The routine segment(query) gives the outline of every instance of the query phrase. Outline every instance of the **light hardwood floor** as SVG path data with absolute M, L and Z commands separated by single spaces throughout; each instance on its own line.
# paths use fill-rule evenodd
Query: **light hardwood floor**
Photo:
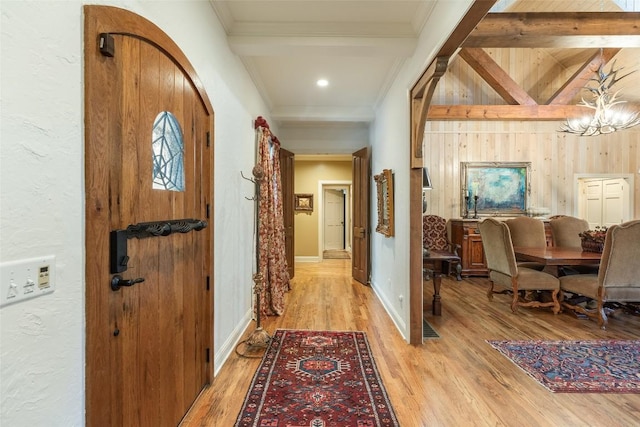
M 272 333 L 275 329 L 362 330 L 366 332 L 378 367 L 401 425 L 405 427 L 448 426 L 640 426 L 640 394 L 593 394 L 551 393 L 487 344 L 485 340 L 514 339 L 640 339 L 640 318 L 624 314 L 611 318 L 607 331 L 601 331 L 593 321 L 576 318 L 566 312 L 556 316 L 547 310 L 522 308 L 516 315 L 509 310 L 510 296 L 496 295 L 491 303 L 486 299 L 487 279 L 475 278 L 459 282 L 444 278 L 441 294 L 443 303 L 442 317 L 433 317 L 428 309 L 426 318 L 441 338 L 426 340 L 422 346 L 413 346 L 406 343 L 371 288 L 351 280 L 350 260 L 339 259 L 315 264 L 297 264 L 291 292 L 287 296 L 286 314 L 262 320 L 262 327 Z M 233 426 L 259 360 L 245 358 L 233 354 L 220 370 L 212 385 L 205 390 L 183 421 L 182 426 Z M 432 295 L 429 283 L 424 286 L 425 304 L 429 308 Z M 247 334 L 256 328 L 253 322 L 247 330 Z

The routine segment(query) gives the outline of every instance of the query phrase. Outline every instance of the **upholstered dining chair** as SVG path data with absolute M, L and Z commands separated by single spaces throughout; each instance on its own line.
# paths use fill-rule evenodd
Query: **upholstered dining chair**
M 504 289 L 512 294 L 511 310 L 516 313 L 519 306 L 532 307 L 551 307 L 554 314 L 558 314 L 561 308 L 558 297 L 560 289 L 559 279 L 548 273 L 525 267 L 520 267 L 516 262 L 510 230 L 506 223 L 492 218 L 487 218 L 478 224 L 491 282 L 487 295 L 491 301 L 494 293 L 504 293 Z M 533 295 L 534 291 L 550 291 L 552 301 L 541 301 L 526 298 Z M 494 291 L 495 287 L 504 288 L 502 292 Z
M 523 216 L 506 220 L 505 222 L 509 229 L 512 241 L 514 247 L 529 247 L 542 248 L 546 247 L 546 238 L 544 224 L 542 220 L 529 217 Z M 537 262 L 524 261 L 518 262 L 518 266 L 522 267 L 531 268 L 540 271 L 544 269 L 545 265 Z
M 561 216 L 550 218 L 549 222 L 552 233 L 554 244 L 556 246 L 576 248 L 581 249 L 581 239 L 579 235 L 580 233 L 589 229 L 589 223 L 583 219 L 571 216 Z
M 612 302 L 622 303 L 633 302 L 640 302 L 640 244 L 640 220 L 635 220 L 618 225 L 614 225 L 608 228 L 598 274 L 581 274 L 564 276 L 560 278 L 560 283 L 562 294 L 569 293 L 589 298 L 596 302 L 596 308 L 590 309 L 567 301 L 561 296 L 563 306 L 586 315 L 590 318 L 597 320 L 598 326 L 605 330 L 608 320 L 605 304 Z
M 449 237 L 448 224 L 445 218 L 435 215 L 423 215 L 423 250 L 428 251 L 435 250 L 451 252 L 456 255 L 459 255 L 460 245 L 451 243 Z M 461 280 L 461 272 L 462 266 L 458 263 L 447 265 L 447 275 L 452 274 L 455 269 L 457 280 Z
M 560 216 L 551 217 L 549 222 L 555 246 L 582 249 L 582 244 L 579 234 L 589 229 L 589 223 L 583 219 L 571 216 L 559 215 Z M 586 265 L 584 266 L 561 267 L 560 271 L 561 275 L 574 274 L 598 274 L 598 265 Z

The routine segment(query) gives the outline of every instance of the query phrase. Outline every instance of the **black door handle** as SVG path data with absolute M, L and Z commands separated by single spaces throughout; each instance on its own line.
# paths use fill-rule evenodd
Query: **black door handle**
M 118 291 L 121 287 L 125 286 L 129 287 L 134 285 L 145 281 L 145 279 L 143 278 L 129 279 L 131 280 L 124 279 L 119 275 L 114 275 L 111 281 L 111 289 L 114 291 Z

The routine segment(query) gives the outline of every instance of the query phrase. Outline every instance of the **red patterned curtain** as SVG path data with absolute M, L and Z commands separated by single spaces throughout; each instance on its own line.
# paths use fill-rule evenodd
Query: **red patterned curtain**
M 260 307 L 261 315 L 281 315 L 284 311 L 284 293 L 291 289 L 285 250 L 285 234 L 283 213 L 280 162 L 280 143 L 272 134 L 265 121 L 260 116 L 256 122 L 256 127 L 258 150 L 257 167 L 262 169 L 263 177 L 260 181 L 258 205 L 258 271 L 262 280 L 260 298 Z

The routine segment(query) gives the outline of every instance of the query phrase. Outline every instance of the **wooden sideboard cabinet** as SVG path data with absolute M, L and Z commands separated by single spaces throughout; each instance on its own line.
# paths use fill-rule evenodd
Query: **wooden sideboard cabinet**
M 481 236 L 477 226 L 479 220 L 475 219 L 451 219 L 451 237 L 452 243 L 460 245 L 461 249 L 459 255 L 461 259 L 461 274 L 463 277 L 474 276 L 488 276 L 488 271 L 484 256 Z
M 452 243 L 460 245 L 460 254 L 462 271 L 460 275 L 464 277 L 475 276 L 488 277 L 488 271 L 484 255 L 481 236 L 477 226 L 482 219 L 451 219 L 451 239 Z M 545 221 L 545 231 L 547 239 L 547 246 L 553 246 L 553 241 L 549 221 Z

